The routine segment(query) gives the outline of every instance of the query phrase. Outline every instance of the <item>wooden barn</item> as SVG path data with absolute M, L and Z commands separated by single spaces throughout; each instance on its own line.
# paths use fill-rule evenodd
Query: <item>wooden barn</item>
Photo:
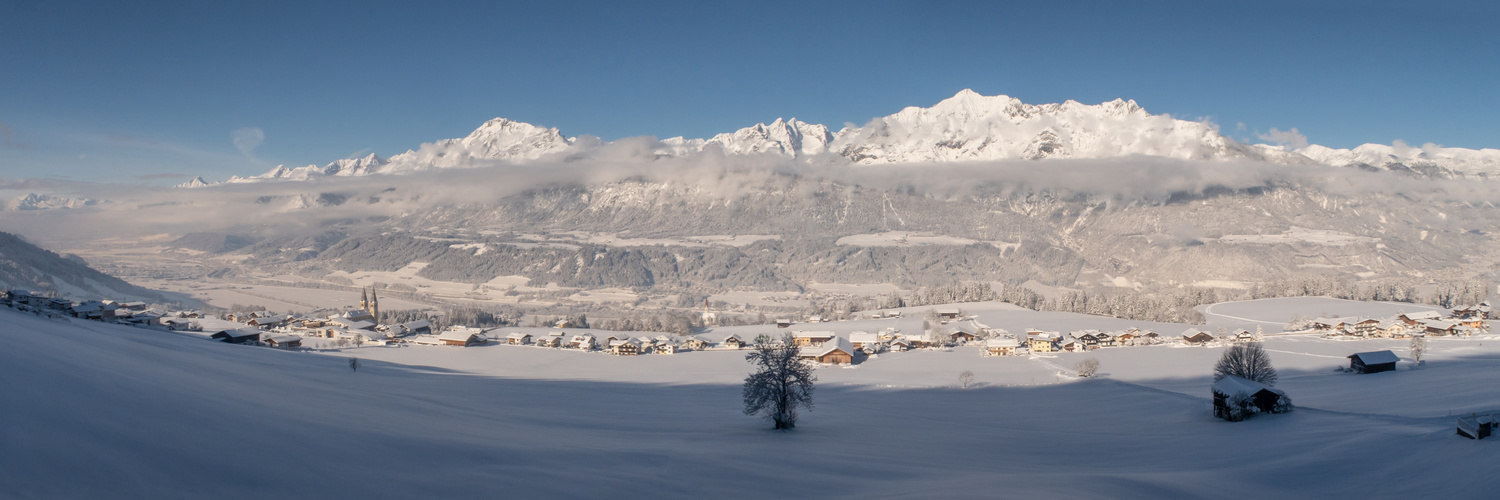
M 1190 330 L 1182 335 L 1183 342 L 1188 345 L 1205 346 L 1215 340 L 1213 336 L 1206 332 L 1195 330 Z
M 1358 353 L 1348 356 L 1350 360 L 1350 370 L 1359 373 L 1375 373 L 1387 371 L 1395 371 L 1399 359 L 1392 351 L 1386 350 L 1378 351 Z
M 1229 400 L 1239 393 L 1247 396 L 1255 411 L 1262 413 L 1281 413 L 1291 406 L 1284 392 L 1261 383 L 1231 375 L 1219 380 L 1212 385 L 1212 391 L 1215 416 L 1234 421 L 1234 413 L 1229 405 Z
M 1472 439 L 1476 440 L 1491 436 L 1496 428 L 1500 426 L 1500 421 L 1493 415 L 1472 415 L 1459 417 L 1457 424 L 1457 434 Z
M 468 347 L 468 346 L 485 344 L 485 340 L 478 329 L 461 328 L 447 330 L 437 336 L 438 342 L 444 345 Z

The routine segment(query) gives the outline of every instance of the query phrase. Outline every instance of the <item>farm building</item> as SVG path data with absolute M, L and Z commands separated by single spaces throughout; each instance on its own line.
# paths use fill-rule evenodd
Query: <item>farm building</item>
M 1399 358 L 1391 351 L 1387 350 L 1378 351 L 1358 353 L 1348 356 L 1350 360 L 1350 370 L 1360 373 L 1375 373 L 1387 371 L 1394 371 Z
M 1183 333 L 1182 338 L 1184 343 L 1190 345 L 1205 346 L 1215 340 L 1213 336 L 1206 332 L 1194 329 L 1189 329 Z
M 785 318 L 775 319 L 775 323 L 778 328 L 789 328 L 794 322 L 790 319 Z
M 843 338 L 835 337 L 819 346 L 806 346 L 801 349 L 800 356 L 805 359 L 810 359 L 820 363 L 837 364 L 852 364 L 854 350 L 853 345 Z
M 948 320 L 951 319 L 955 319 L 959 316 L 960 312 L 958 308 L 945 307 L 943 308 L 937 308 L 936 313 L 940 319 Z
M 1500 426 L 1500 421 L 1492 414 L 1490 415 L 1474 415 L 1459 417 L 1457 425 L 1457 434 L 1472 439 L 1476 440 L 1491 436 L 1496 428 Z
M 295 349 L 301 347 L 302 337 L 296 335 L 286 334 L 266 334 L 261 337 L 261 342 L 269 347 L 287 349 Z
M 794 333 L 794 344 L 801 347 L 814 346 L 820 346 L 835 338 L 834 332 L 824 331 L 799 331 Z
M 419 320 L 401 324 L 398 326 L 404 335 L 427 335 L 431 334 L 432 323 L 428 320 Z
M 467 347 L 467 346 L 484 344 L 485 340 L 482 336 L 480 330 L 476 329 L 459 327 L 450 329 L 443 332 L 437 336 L 437 340 L 441 345 L 460 346 Z
M 210 338 L 224 342 L 235 344 L 241 344 L 259 341 L 262 331 L 256 328 L 243 328 L 234 330 L 224 330 L 211 334 Z
M 860 331 L 857 331 L 850 334 L 849 339 L 854 349 L 864 350 L 868 352 L 873 352 L 881 342 L 877 334 Z
M 1254 381 L 1231 375 L 1223 378 L 1213 384 L 1211 389 L 1213 397 L 1215 416 L 1229 420 L 1239 420 L 1245 417 L 1244 411 L 1263 413 L 1281 413 L 1290 410 L 1290 401 L 1283 391 Z M 1231 407 L 1231 400 L 1238 395 L 1243 395 L 1250 407 L 1237 410 Z

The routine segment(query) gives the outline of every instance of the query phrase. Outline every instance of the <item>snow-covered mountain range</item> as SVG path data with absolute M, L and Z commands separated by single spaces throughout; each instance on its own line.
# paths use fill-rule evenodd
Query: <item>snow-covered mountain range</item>
M 5 202 L 0 208 L 7 210 L 40 210 L 74 208 L 96 205 L 100 203 L 108 203 L 93 199 L 62 197 L 46 194 L 29 193 L 23 196 Z
M 896 164 L 973 161 L 1117 158 L 1140 155 L 1202 161 L 1245 159 L 1293 165 L 1323 165 L 1409 172 L 1432 177 L 1488 177 L 1500 175 L 1500 150 L 1420 146 L 1367 144 L 1351 149 L 1335 149 L 1314 144 L 1301 147 L 1241 143 L 1221 134 L 1213 124 L 1148 113 L 1134 101 L 1118 99 L 1092 106 L 1072 101 L 1034 106 L 1004 95 L 984 96 L 967 89 L 928 108 L 910 107 L 860 126 L 849 126 L 835 132 L 824 125 L 781 119 L 704 139 L 669 138 L 659 141 L 645 158 L 690 156 L 714 149 L 728 155 L 769 154 L 795 159 L 860 164 Z M 308 179 L 315 176 L 351 176 L 406 173 L 437 168 L 459 168 L 563 158 L 606 145 L 601 141 L 567 137 L 557 130 L 500 118 L 488 121 L 466 137 L 429 143 L 387 159 L 375 155 L 295 168 L 280 166 L 254 177 L 231 177 L 229 183 Z M 197 178 L 177 187 L 201 187 L 214 184 Z

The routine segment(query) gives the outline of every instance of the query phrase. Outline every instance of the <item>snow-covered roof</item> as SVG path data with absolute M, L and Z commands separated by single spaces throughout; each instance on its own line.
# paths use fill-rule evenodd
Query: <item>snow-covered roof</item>
M 351 322 L 347 322 L 345 326 L 350 329 L 367 329 L 375 327 L 375 323 L 368 321 L 353 321 Z
M 1186 338 L 1195 336 L 1201 333 L 1208 333 L 1196 328 L 1189 328 L 1182 332 L 1181 336 Z
M 1451 329 L 1458 324 L 1457 322 L 1440 320 L 1425 320 L 1420 323 L 1429 328 L 1433 328 L 1443 330 Z
M 418 320 L 405 323 L 401 324 L 401 327 L 407 330 L 416 330 L 422 328 L 428 328 L 430 329 L 432 325 L 430 321 L 425 319 L 423 320 Z
M 473 337 L 478 335 L 481 331 L 464 328 L 466 329 L 451 329 L 440 333 L 437 337 L 440 340 L 464 341 L 466 342 Z
M 794 333 L 794 338 L 834 338 L 835 336 L 834 332 L 828 331 L 799 331 Z
M 1426 319 L 1433 320 L 1439 319 L 1442 317 L 1440 313 L 1435 311 L 1421 311 L 1423 312 L 1409 313 L 1405 313 L 1404 316 L 1409 319 L 1419 321 Z
M 1239 393 L 1244 393 L 1248 395 L 1252 395 L 1262 390 L 1267 390 L 1280 395 L 1284 395 L 1284 392 L 1261 383 L 1231 375 L 1223 378 L 1213 384 L 1212 391 L 1222 394 L 1229 395 L 1233 395 Z
M 303 337 L 287 334 L 278 334 L 274 335 L 270 334 L 266 334 L 261 337 L 261 341 L 280 343 L 300 342 Z
M 242 328 L 238 329 L 221 331 L 215 334 L 222 333 L 231 338 L 252 337 L 258 338 L 263 333 L 261 330 L 254 328 Z
M 854 351 L 852 344 L 847 340 L 840 337 L 834 337 L 833 339 L 825 343 L 821 346 L 815 346 L 805 347 L 799 352 L 804 356 L 813 356 L 820 357 L 837 350 L 853 355 Z
M 1390 363 L 1395 363 L 1399 362 L 1399 357 L 1389 350 L 1376 351 L 1357 353 L 1347 356 L 1350 358 L 1358 358 L 1364 365 L 1368 365 Z
M 736 334 L 730 334 L 729 336 L 725 337 L 724 342 L 728 342 L 731 340 L 739 341 L 742 342 L 742 339 Z
M 522 332 L 514 332 L 507 335 L 507 338 L 514 339 L 522 339 L 530 336 L 529 334 Z
M 879 336 L 876 334 L 864 332 L 855 332 L 850 334 L 849 339 L 852 343 L 875 343 L 879 342 Z
M 1008 337 L 999 337 L 988 339 L 986 343 L 986 347 L 994 348 L 999 347 L 999 348 L 1008 347 L 1018 347 L 1019 343 L 1016 339 Z

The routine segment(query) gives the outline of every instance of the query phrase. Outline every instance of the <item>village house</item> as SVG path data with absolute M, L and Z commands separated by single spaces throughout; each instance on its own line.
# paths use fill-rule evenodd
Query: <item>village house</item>
M 562 332 L 551 332 L 547 335 L 536 337 L 535 346 L 557 348 L 563 346 L 563 336 Z
M 614 339 L 609 341 L 608 348 L 609 354 L 616 355 L 637 355 L 641 353 L 641 347 L 638 342 L 632 339 Z
M 1071 352 L 1083 352 L 1089 350 L 1088 345 L 1082 340 L 1076 337 L 1068 336 L 1060 341 L 1060 347 L 1062 351 Z
M 1459 325 L 1458 322 L 1442 320 L 1423 320 L 1421 324 L 1427 335 L 1436 336 L 1449 336 L 1457 334 Z
M 507 343 L 511 345 L 525 345 L 531 343 L 531 335 L 523 332 L 514 332 L 507 335 Z
M 1363 319 L 1355 322 L 1353 325 L 1352 333 L 1359 336 L 1368 337 L 1376 336 L 1377 332 L 1382 321 L 1375 319 Z
M 1235 332 L 1232 336 L 1233 341 L 1237 343 L 1242 343 L 1255 342 L 1257 339 L 1255 335 L 1247 330 L 1241 329 Z
M 847 340 L 837 337 L 833 338 L 819 345 L 801 347 L 800 357 L 813 360 L 819 363 L 832 364 L 852 364 L 854 349 Z
M 653 351 L 658 354 L 676 354 L 681 347 L 676 342 L 672 341 L 663 342 L 659 340 L 654 346 Z
M 210 338 L 228 343 L 237 344 L 253 343 L 259 341 L 263 332 L 256 328 L 242 328 L 230 330 L 222 330 L 210 335 Z
M 785 318 L 780 318 L 775 320 L 776 328 L 788 328 L 793 325 L 793 320 Z
M 854 349 L 861 350 L 872 354 L 876 352 L 882 343 L 878 335 L 871 333 L 860 331 L 850 333 L 849 339 Z
M 980 328 L 971 322 L 964 323 L 955 323 L 950 326 L 951 330 L 947 335 L 950 341 L 957 343 L 965 343 L 979 339 Z
M 836 338 L 834 332 L 822 331 L 799 331 L 794 333 L 794 345 L 801 347 L 814 346 L 820 346 L 829 341 Z
M 596 343 L 594 336 L 587 334 L 579 334 L 572 337 L 568 344 L 570 348 L 582 350 L 594 350 Z M 629 337 L 614 338 L 612 335 L 608 341 L 627 339 Z
M 889 341 L 887 345 L 888 350 L 895 352 L 904 352 L 910 349 L 910 344 L 905 339 L 897 338 Z
M 1183 332 L 1182 339 L 1185 344 L 1195 346 L 1206 346 L 1215 340 L 1213 336 L 1206 332 L 1191 328 Z
M 1228 404 L 1232 398 L 1239 394 L 1245 395 L 1253 407 L 1261 413 L 1279 413 L 1289 405 L 1284 391 L 1254 381 L 1231 375 L 1223 378 L 1213 384 L 1211 390 L 1213 397 L 1214 415 L 1221 418 L 1230 419 L 1233 414 Z
M 301 347 L 302 337 L 288 334 L 263 334 L 260 340 L 264 345 L 274 348 L 289 349 L 296 349 Z
M 690 337 L 684 341 L 683 346 L 689 349 L 701 351 L 706 349 L 710 343 L 698 337 Z
M 1396 318 L 1410 326 L 1417 326 L 1421 324 L 1425 321 L 1433 321 L 1442 319 L 1441 314 L 1435 311 L 1424 311 L 1413 313 L 1403 313 Z
M 940 320 L 950 320 L 955 319 L 959 316 L 960 312 L 959 308 L 949 307 L 944 307 L 938 308 L 935 311 Z
M 1057 342 L 1060 338 L 1056 332 L 1038 332 L 1028 331 L 1027 338 L 1027 346 L 1033 353 L 1049 353 L 1057 350 Z
M 986 340 L 986 353 L 990 356 L 1011 356 L 1016 355 L 1019 342 L 1014 337 L 997 337 Z
M 476 328 L 458 327 L 452 327 L 440 333 L 435 339 L 442 345 L 467 347 L 474 345 L 483 345 L 486 341 L 482 334 L 482 331 Z
M 1117 345 L 1122 345 L 1126 346 L 1130 345 L 1134 345 L 1137 337 L 1137 331 L 1131 331 L 1127 330 L 1116 334 L 1115 337 Z
M 292 319 L 292 315 L 276 315 L 274 316 L 257 317 L 249 320 L 246 324 L 263 329 L 267 329 L 282 325 Z
M 1386 350 L 1378 351 L 1358 353 L 1348 356 L 1350 360 L 1350 370 L 1359 373 L 1375 373 L 1387 371 L 1395 371 L 1399 359 L 1392 351 Z
M 743 347 L 745 343 L 737 334 L 729 334 L 720 344 L 723 348 L 730 349 L 739 349 Z

